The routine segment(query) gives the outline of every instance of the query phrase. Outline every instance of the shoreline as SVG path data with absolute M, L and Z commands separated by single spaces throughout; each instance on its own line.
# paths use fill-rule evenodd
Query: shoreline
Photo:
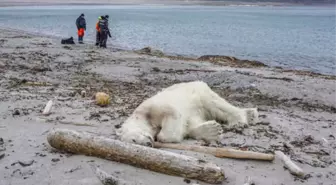
M 196 157 L 201 160 L 210 161 L 224 169 L 227 178 L 224 183 L 228 185 L 243 184 L 245 176 L 250 176 L 256 184 L 314 185 L 319 184 L 332 184 L 336 178 L 334 157 L 336 153 L 336 136 L 334 132 L 336 125 L 335 79 L 326 79 L 319 76 L 302 75 L 291 72 L 285 73 L 263 67 L 257 68 L 233 67 L 210 63 L 208 57 L 203 57 L 204 61 L 192 61 L 153 56 L 146 54 L 141 54 L 131 51 L 112 51 L 108 49 L 98 49 L 89 45 L 61 45 L 59 40 L 55 39 L 10 31 L 0 30 L 0 130 L 1 134 L 0 153 L 0 180 L 5 184 L 28 184 L 41 185 L 50 184 L 54 185 L 61 184 L 101 185 L 87 164 L 94 163 L 111 174 L 117 173 L 120 178 L 126 179 L 134 183 L 169 185 L 186 185 L 185 178 L 166 175 L 98 158 L 61 152 L 51 148 L 46 140 L 47 133 L 54 128 L 64 128 L 93 133 L 115 139 L 115 130 L 133 111 L 143 100 L 152 96 L 164 88 L 177 83 L 199 80 L 206 82 L 212 89 L 231 103 L 240 107 L 258 107 L 261 122 L 240 130 L 226 130 L 220 142 L 213 145 L 217 147 L 228 147 L 237 149 L 269 153 L 279 150 L 290 156 L 293 161 L 303 169 L 306 175 L 302 178 L 292 176 L 279 160 L 269 163 L 254 161 L 223 158 L 219 159 L 210 155 L 186 151 L 166 150 Z M 102 91 L 111 95 L 111 104 L 106 107 L 99 107 L 90 99 L 94 94 Z M 49 99 L 54 101 L 51 114 L 47 116 L 40 115 Z M 200 141 L 185 140 L 184 144 L 204 144 Z M 208 185 L 204 183 L 188 179 L 192 183 Z M 88 96 L 81 96 L 81 91 L 85 91 Z M 28 165 L 21 167 L 20 162 Z
M 204 61 L 204 57 L 208 58 L 208 62 L 210 62 L 219 65 L 235 67 L 265 67 L 275 71 L 286 72 L 292 72 L 301 75 L 314 76 L 318 76 L 327 79 L 336 79 L 336 74 L 323 73 L 307 70 L 302 70 L 289 67 L 285 68 L 280 66 L 271 66 L 261 61 L 251 60 L 246 59 L 242 58 L 237 58 L 233 56 L 219 55 L 188 55 L 177 53 L 162 52 L 161 50 L 156 50 L 156 48 L 152 48 L 149 46 L 143 48 L 135 49 L 129 49 L 112 45 L 109 42 L 108 45 L 112 51 L 127 51 L 134 52 L 140 54 L 148 55 L 162 58 L 166 58 L 174 60 L 179 59 L 177 60 L 196 61 Z M 0 27 L 0 30 L 13 31 L 38 37 L 43 37 L 55 39 L 59 39 L 59 43 L 63 37 L 44 34 L 36 32 L 32 32 L 16 29 L 7 28 L 3 27 Z M 92 42 L 88 42 L 85 44 L 94 44 L 93 40 Z M 150 50 L 152 51 L 148 51 L 148 47 Z
M 63 2 L 60 0 L 48 2 L 38 1 L 33 1 L 27 2 L 23 1 L 9 2 L 0 2 L 0 7 L 34 6 L 57 6 L 76 5 L 80 6 L 91 5 L 95 5 L 100 6 L 105 5 L 110 6 L 108 5 L 126 6 L 130 5 L 131 6 L 135 6 L 133 5 L 139 6 L 143 5 L 144 6 L 156 5 L 161 6 L 219 6 L 333 6 L 336 4 L 330 3 L 292 3 L 286 2 L 282 3 L 278 2 L 246 2 L 242 1 L 238 2 L 234 1 L 142 1 L 138 2 L 130 0 L 130 1 L 120 1 L 115 2 L 103 1 L 98 2 L 84 1 L 71 1 Z

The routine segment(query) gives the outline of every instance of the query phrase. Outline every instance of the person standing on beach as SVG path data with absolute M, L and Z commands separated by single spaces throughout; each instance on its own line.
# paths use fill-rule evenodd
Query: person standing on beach
M 98 22 L 96 24 L 96 44 L 94 45 L 99 46 L 100 42 L 100 36 L 101 32 L 100 34 L 100 29 L 99 25 L 100 19 L 101 21 L 104 16 L 99 16 L 98 18 Z
M 109 35 L 110 38 L 111 36 L 110 31 L 108 25 L 108 20 L 109 16 L 108 15 L 104 15 L 106 16 L 102 17 L 102 20 L 99 21 L 100 37 L 100 47 L 105 48 L 106 48 L 106 43 Z
M 86 31 L 86 21 L 84 17 L 84 14 L 83 13 L 77 18 L 76 23 L 76 24 L 78 32 L 78 41 L 80 44 L 84 44 L 83 43 L 84 32 Z

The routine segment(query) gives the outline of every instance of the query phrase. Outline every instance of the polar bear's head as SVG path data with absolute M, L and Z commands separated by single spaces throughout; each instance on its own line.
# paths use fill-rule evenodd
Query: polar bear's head
M 140 145 L 152 147 L 154 146 L 154 135 L 152 127 L 149 123 L 147 118 L 140 115 L 133 115 L 127 119 L 122 125 L 119 129 L 116 130 L 117 135 L 121 141 Z
M 154 146 L 154 141 L 153 137 L 149 134 L 145 132 L 143 132 L 139 130 L 125 130 L 121 131 L 121 129 L 118 134 L 120 138 L 121 141 L 131 143 L 145 146 L 152 147 Z

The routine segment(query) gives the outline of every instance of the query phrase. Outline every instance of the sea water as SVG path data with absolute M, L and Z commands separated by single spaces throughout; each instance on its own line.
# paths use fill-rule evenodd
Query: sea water
M 87 22 L 87 30 L 84 41 L 93 43 L 95 39 L 95 25 L 99 16 L 107 14 L 110 16 L 109 23 L 113 37 L 107 42 L 115 46 L 128 49 L 138 49 L 148 46 L 170 53 L 195 56 L 208 55 L 223 55 L 234 56 L 242 59 L 257 60 L 272 66 L 280 66 L 295 69 L 300 69 L 329 74 L 336 74 L 335 67 L 336 58 L 335 54 L 336 48 L 335 7 L 309 6 L 277 7 L 268 6 L 264 7 L 252 6 L 166 6 L 158 5 L 124 6 L 56 6 L 10 7 L 0 8 L 0 27 L 11 28 L 57 36 L 64 38 L 72 36 L 76 38 L 76 32 L 75 19 L 84 12 Z

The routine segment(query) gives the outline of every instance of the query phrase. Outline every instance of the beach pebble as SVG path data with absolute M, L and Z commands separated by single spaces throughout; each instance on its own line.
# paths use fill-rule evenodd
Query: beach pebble
M 324 175 L 322 173 L 318 173 L 317 175 L 316 173 L 316 177 L 320 178 Z
M 184 182 L 188 183 L 187 184 L 191 183 L 191 180 L 187 179 L 184 179 Z
M 74 92 L 70 92 L 67 94 L 71 97 L 75 97 L 76 96 L 76 92 L 72 91 Z
M 14 112 L 12 114 L 13 116 L 20 115 L 20 111 L 18 109 L 14 110 Z
M 22 167 L 26 167 L 31 165 L 36 161 L 32 160 L 27 160 L 29 161 L 18 161 L 18 162 Z
M 50 161 L 55 162 L 57 162 L 61 160 L 58 158 L 54 158 Z
M 109 121 L 110 117 L 105 115 L 104 115 L 100 117 L 99 121 L 104 122 L 105 122 Z
M 26 161 L 18 161 L 11 164 L 11 166 L 13 166 L 17 164 L 19 164 L 23 167 L 31 166 L 35 161 L 33 160 L 28 160 Z
M 81 91 L 81 96 L 84 97 L 86 97 L 86 91 L 84 90 Z
M 156 72 L 160 72 L 161 71 L 158 67 L 154 67 L 153 66 L 152 71 Z
M 0 160 L 4 158 L 5 156 L 4 152 L 3 154 L 0 154 Z

